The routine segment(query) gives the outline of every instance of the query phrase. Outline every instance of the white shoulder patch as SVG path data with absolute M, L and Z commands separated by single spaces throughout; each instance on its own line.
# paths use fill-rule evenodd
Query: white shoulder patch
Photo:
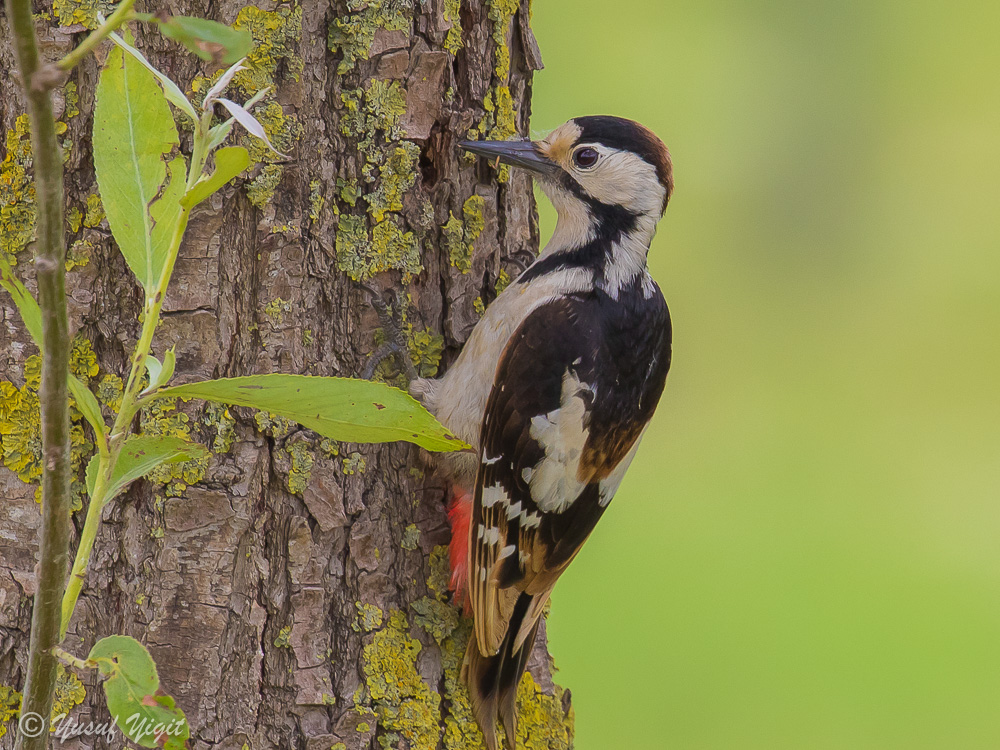
M 536 416 L 531 419 L 530 435 L 545 450 L 545 455 L 537 465 L 524 470 L 522 476 L 529 485 L 532 498 L 543 512 L 561 512 L 576 500 L 586 485 L 578 479 L 580 458 L 589 433 L 586 392 L 593 393 L 591 386 L 581 382 L 572 370 L 567 369 L 563 377 L 560 407 L 546 414 Z

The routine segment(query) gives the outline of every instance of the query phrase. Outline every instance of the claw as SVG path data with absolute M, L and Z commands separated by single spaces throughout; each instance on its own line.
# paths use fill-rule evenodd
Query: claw
M 411 382 L 418 377 L 417 373 L 410 358 L 409 347 L 401 326 L 396 320 L 383 299 L 381 292 L 365 284 L 361 284 L 371 295 L 370 303 L 378 315 L 381 325 L 387 336 L 387 341 L 377 348 L 371 355 L 361 375 L 362 379 L 371 379 L 374 375 L 377 368 L 384 360 L 391 356 L 395 357 L 403 370 L 407 383 Z M 392 308 L 396 310 L 401 309 L 397 298 L 397 304 Z

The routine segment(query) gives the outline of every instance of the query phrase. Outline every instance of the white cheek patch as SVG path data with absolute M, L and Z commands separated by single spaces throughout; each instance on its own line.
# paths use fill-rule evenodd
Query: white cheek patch
M 659 216 L 666 194 L 665 190 L 654 167 L 636 154 L 625 151 L 601 151 L 606 153 L 595 167 L 590 171 L 574 170 L 574 176 L 587 193 L 602 203 L 613 205 L 624 205 L 636 213 Z
M 560 407 L 552 412 L 532 418 L 529 435 L 545 450 L 545 456 L 535 467 L 524 469 L 522 476 L 529 485 L 532 497 L 543 512 L 561 512 L 576 500 L 587 484 L 578 479 L 580 459 L 589 433 L 586 394 L 593 392 L 590 386 L 581 382 L 572 371 L 568 370 L 563 377 Z

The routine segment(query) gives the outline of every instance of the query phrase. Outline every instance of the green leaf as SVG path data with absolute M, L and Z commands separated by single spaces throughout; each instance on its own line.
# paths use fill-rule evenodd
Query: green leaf
M 17 278 L 7 260 L 0 254 L 0 285 L 9 292 L 30 335 L 38 347 L 42 349 L 42 320 L 40 308 L 37 302 L 21 281 Z
M 449 432 L 418 402 L 403 391 L 381 383 L 357 379 L 280 374 L 271 374 L 196 382 L 163 389 L 157 395 L 161 397 L 197 398 L 265 410 L 290 419 L 331 439 L 350 442 L 377 443 L 402 440 L 414 443 L 432 451 L 452 451 L 466 449 L 467 445 Z
M 239 146 L 220 148 L 215 154 L 215 169 L 211 176 L 203 176 L 195 185 L 181 200 L 182 205 L 187 208 L 193 207 L 213 194 L 227 183 L 246 169 L 250 162 L 249 154 L 246 148 Z
M 252 38 L 247 30 L 238 30 L 218 22 L 196 17 L 174 16 L 164 19 L 148 14 L 136 14 L 143 20 L 157 23 L 163 35 L 181 44 L 205 61 L 214 61 L 229 65 L 238 61 L 249 53 L 252 47 Z
M 178 136 L 172 115 L 150 71 L 132 56 L 127 56 L 117 47 L 110 54 L 100 76 L 95 111 L 93 147 L 95 167 L 102 200 L 113 235 L 129 266 L 147 292 L 152 293 L 159 281 L 180 211 L 179 201 L 184 191 L 185 159 L 179 155 L 169 162 L 170 182 L 165 158 L 178 144 Z
M 115 33 L 111 33 L 110 37 L 114 43 L 130 54 L 133 58 L 153 74 L 161 84 L 165 98 L 187 115 L 196 124 L 198 120 L 198 116 L 193 106 L 180 89 L 171 79 L 156 68 L 138 50 Z
M 0 257 L 0 285 L 9 292 L 19 311 L 26 328 L 39 350 L 43 350 L 41 310 L 36 300 L 14 273 L 6 259 Z M 68 385 L 76 400 L 77 406 L 98 435 L 106 435 L 106 426 L 98 403 L 90 390 L 71 373 L 68 380 Z
M 122 732 L 134 742 L 144 747 L 179 750 L 185 747 L 190 731 L 185 715 L 175 704 L 174 699 L 159 692 L 159 680 L 155 664 L 147 649 L 132 637 L 116 635 L 104 638 L 96 643 L 88 656 L 107 678 L 103 684 L 109 712 Z
M 142 435 L 128 437 L 119 454 L 105 496 L 105 502 L 111 500 L 133 481 L 146 475 L 162 464 L 167 463 L 174 463 L 204 456 L 207 450 L 202 446 L 174 436 L 151 436 Z M 88 493 L 92 498 L 96 483 L 98 467 L 96 455 L 87 466 L 86 477 Z
M 70 373 L 68 381 L 69 388 L 75 398 L 77 407 L 99 436 L 106 440 L 106 431 L 107 427 L 102 414 L 100 406 L 95 396 L 86 385 Z

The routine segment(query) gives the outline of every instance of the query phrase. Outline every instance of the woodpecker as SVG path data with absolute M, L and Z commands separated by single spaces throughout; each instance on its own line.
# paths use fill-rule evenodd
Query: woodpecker
M 461 142 L 463 150 L 531 172 L 559 214 L 553 236 L 538 258 L 490 304 L 452 367 L 441 378 L 413 380 L 410 391 L 453 432 L 474 447 L 472 452 L 453 455 L 448 466 L 455 498 L 451 506 L 453 589 L 466 587 L 475 625 L 462 669 L 475 715 L 490 750 L 497 749 L 497 719 L 504 725 L 507 748 L 516 748 L 516 690 L 534 643 L 539 621 L 557 579 L 572 561 L 606 509 L 633 458 L 663 390 L 671 358 L 671 324 L 666 302 L 647 268 L 647 251 L 674 187 L 669 151 L 651 131 L 636 122 L 606 115 L 571 119 L 542 140 Z

